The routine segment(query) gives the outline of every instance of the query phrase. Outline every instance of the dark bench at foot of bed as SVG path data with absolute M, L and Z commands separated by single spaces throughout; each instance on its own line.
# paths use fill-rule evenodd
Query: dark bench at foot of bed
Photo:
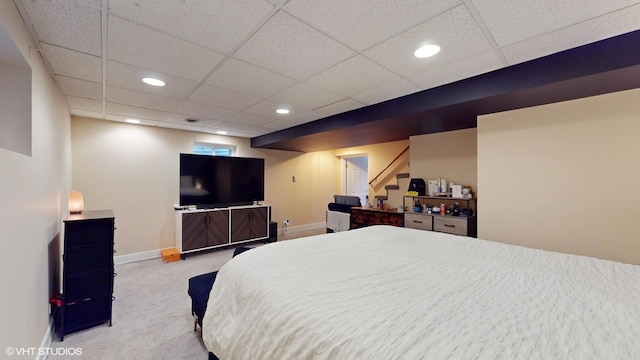
M 202 320 L 204 316 L 210 293 L 218 272 L 214 270 L 214 272 L 204 274 L 193 277 L 189 279 L 188 294 L 191 298 L 192 302 L 192 314 L 194 317 L 194 331 L 196 331 L 198 324 L 202 329 Z M 253 248 L 240 246 L 234 250 L 233 257 L 245 251 L 252 249 Z M 218 358 L 213 354 L 209 352 L 209 360 L 218 360 Z

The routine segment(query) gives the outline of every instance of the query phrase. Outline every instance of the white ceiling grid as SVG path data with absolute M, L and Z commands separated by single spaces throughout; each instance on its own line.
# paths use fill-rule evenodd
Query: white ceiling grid
M 50 67 L 57 83 L 66 97 L 72 114 L 116 121 L 135 118 L 147 125 L 214 133 L 220 129 L 234 136 L 253 137 L 430 88 L 624 33 L 640 28 L 640 1 L 622 0 L 538 0 L 267 0 L 162 0 L 14 0 Z M 412 55 L 416 48 L 427 43 L 437 43 L 443 50 L 434 58 L 418 59 Z M 139 81 L 146 76 L 161 78 L 168 85 L 159 88 L 149 86 Z M 276 114 L 275 110 L 283 105 L 292 111 L 287 115 Z M 196 123 L 186 123 L 187 118 L 201 120 Z

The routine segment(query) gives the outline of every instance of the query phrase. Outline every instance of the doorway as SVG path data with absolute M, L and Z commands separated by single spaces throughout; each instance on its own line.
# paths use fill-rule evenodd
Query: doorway
M 358 196 L 362 206 L 367 206 L 368 186 L 368 156 L 358 156 L 352 157 L 344 158 L 344 191 L 345 195 Z

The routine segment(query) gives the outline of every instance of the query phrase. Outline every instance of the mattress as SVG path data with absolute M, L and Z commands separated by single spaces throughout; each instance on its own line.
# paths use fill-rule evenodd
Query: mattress
M 640 359 L 640 266 L 580 256 L 556 253 L 435 232 L 386 226 L 374 226 L 345 232 L 326 234 L 265 245 L 236 257 L 223 266 L 212 289 L 204 319 L 203 339 L 207 348 L 221 359 L 586 359 Z

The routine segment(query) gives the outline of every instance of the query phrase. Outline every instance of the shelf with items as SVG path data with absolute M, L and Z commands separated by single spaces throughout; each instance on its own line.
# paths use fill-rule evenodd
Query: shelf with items
M 450 233 L 460 235 L 476 237 L 476 198 L 459 198 L 436 196 L 406 195 L 403 199 L 403 206 L 405 210 L 405 227 Z M 444 208 L 444 213 L 440 213 L 442 208 Z

